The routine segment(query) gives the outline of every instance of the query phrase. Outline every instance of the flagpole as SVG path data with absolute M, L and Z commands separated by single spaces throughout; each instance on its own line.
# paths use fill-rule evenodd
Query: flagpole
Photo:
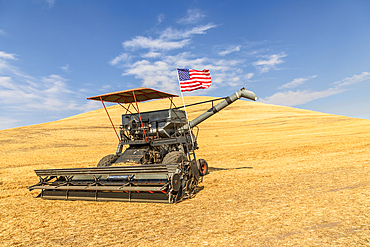
M 194 142 L 193 137 L 191 133 L 190 123 L 189 122 L 186 108 L 183 95 L 181 88 L 180 80 L 178 71 L 178 67 L 177 70 L 176 69 L 179 84 L 181 96 L 183 102 L 183 106 L 185 111 L 186 119 L 188 127 L 189 132 L 191 137 L 192 144 L 194 147 Z

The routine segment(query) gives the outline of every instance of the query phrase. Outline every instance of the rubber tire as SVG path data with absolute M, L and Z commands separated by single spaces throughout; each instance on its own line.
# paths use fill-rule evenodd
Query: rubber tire
M 208 162 L 207 164 L 206 160 L 203 159 L 199 159 L 198 162 L 198 168 L 200 176 L 204 176 L 208 174 L 209 173 L 208 168 Z M 204 167 L 203 168 L 203 169 L 200 168 Z
M 172 151 L 165 156 L 162 161 L 162 164 L 177 164 L 182 162 L 183 161 L 187 161 L 187 158 L 185 154 L 181 151 Z
M 108 167 L 112 165 L 118 158 L 119 156 L 117 155 L 111 154 L 109 155 L 108 155 L 102 158 L 99 162 L 97 166 L 98 167 Z

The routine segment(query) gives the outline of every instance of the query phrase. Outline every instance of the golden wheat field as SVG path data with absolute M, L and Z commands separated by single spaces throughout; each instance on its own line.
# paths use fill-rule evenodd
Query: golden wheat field
M 33 169 L 79 167 L 94 167 L 103 156 L 116 152 L 117 140 L 104 110 L 100 109 L 53 122 L 0 131 L 0 246 L 223 246 L 370 246 L 370 120 L 357 119 L 247 101 L 237 101 L 200 125 L 197 158 L 207 159 L 211 173 L 205 177 L 195 197 L 176 204 L 73 201 L 53 201 L 36 198 L 38 191 L 28 191 L 27 187 L 39 181 Z M 169 108 L 168 99 L 139 104 L 142 111 Z M 188 108 L 189 118 L 193 119 L 212 106 L 208 104 Z M 115 124 L 119 126 L 123 110 L 119 105 L 108 108 Z M 186 104 L 211 99 L 207 97 L 185 97 Z M 180 105 L 181 99 L 177 98 L 175 104 Z

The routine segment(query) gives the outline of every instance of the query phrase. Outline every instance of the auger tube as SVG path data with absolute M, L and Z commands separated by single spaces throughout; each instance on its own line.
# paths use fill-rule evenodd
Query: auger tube
M 215 106 L 211 108 L 193 120 L 189 122 L 191 128 L 199 124 L 213 115 L 226 107 L 242 97 L 245 98 L 255 101 L 257 100 L 257 97 L 254 92 L 246 90 L 244 87 L 238 91 L 230 96 L 226 97 L 225 99 Z M 189 128 L 187 124 L 180 129 L 179 128 L 179 133 L 181 134 Z

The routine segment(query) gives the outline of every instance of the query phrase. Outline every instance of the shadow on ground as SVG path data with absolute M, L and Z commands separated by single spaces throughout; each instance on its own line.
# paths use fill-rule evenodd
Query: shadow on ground
M 229 168 L 223 168 L 209 167 L 208 169 L 209 173 L 220 171 L 228 170 L 232 170 L 247 169 L 253 169 L 253 167 L 245 167 Z

